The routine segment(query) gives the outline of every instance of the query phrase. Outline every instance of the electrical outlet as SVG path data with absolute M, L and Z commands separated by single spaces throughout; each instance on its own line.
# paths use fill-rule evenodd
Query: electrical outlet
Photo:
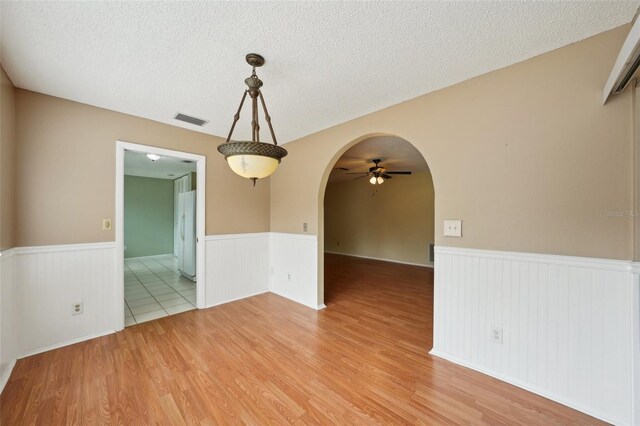
M 287 274 L 288 280 L 291 280 L 291 274 L 289 274 L 291 273 Z
M 83 306 L 82 302 L 80 302 L 72 304 L 72 315 L 79 315 L 83 313 Z
M 102 224 L 102 230 L 110 230 L 112 226 L 112 224 L 111 219 L 103 219 Z
M 270 274 L 273 275 L 274 275 L 274 267 L 270 267 Z
M 494 326 L 491 327 L 490 336 L 490 340 L 495 343 L 502 344 L 503 342 L 503 331 L 502 327 Z
M 308 232 L 308 223 L 304 222 L 306 223 L 303 223 L 303 232 Z

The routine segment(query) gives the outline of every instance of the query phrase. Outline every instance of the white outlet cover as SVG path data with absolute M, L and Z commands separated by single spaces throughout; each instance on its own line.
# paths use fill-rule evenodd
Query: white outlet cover
M 76 303 L 72 304 L 72 315 L 79 315 L 83 313 L 83 303 L 81 302 Z M 78 306 L 78 308 L 76 311 L 76 306 Z
M 494 326 L 492 326 L 491 329 L 490 340 L 495 343 L 502 344 L 503 342 L 503 331 L 502 327 Z
M 444 236 L 458 237 L 462 237 L 462 220 L 444 220 Z

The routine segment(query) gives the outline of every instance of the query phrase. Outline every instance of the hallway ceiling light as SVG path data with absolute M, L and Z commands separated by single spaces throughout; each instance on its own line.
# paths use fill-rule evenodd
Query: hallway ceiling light
M 230 167 L 236 174 L 252 180 L 254 187 L 257 179 L 264 178 L 274 173 L 283 157 L 287 156 L 287 151 L 278 145 L 271 123 L 271 118 L 268 113 L 264 99 L 260 89 L 264 83 L 257 77 L 255 69 L 263 65 L 265 61 L 262 56 L 253 53 L 246 55 L 246 62 L 253 67 L 252 75 L 246 79 L 244 83 L 248 86 L 243 95 L 238 110 L 235 115 L 229 134 L 225 142 L 218 147 L 218 151 L 224 155 Z M 231 137 L 248 93 L 251 98 L 252 108 L 252 141 L 231 141 Z M 261 142 L 259 132 L 260 128 L 258 118 L 258 97 L 260 100 L 265 118 L 271 134 L 273 144 Z
M 160 159 L 161 157 L 159 155 L 153 154 L 146 154 L 147 158 L 154 162 Z

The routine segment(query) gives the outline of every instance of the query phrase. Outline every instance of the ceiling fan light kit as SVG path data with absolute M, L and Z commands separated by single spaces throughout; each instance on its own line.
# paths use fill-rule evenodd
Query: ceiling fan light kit
M 251 53 L 245 56 L 247 63 L 253 67 L 252 75 L 244 80 L 248 88 L 244 92 L 226 141 L 218 147 L 218 151 L 224 155 L 231 169 L 238 175 L 252 180 L 255 187 L 256 180 L 269 176 L 275 172 L 281 160 L 288 154 L 286 150 L 278 145 L 264 98 L 260 89 L 264 83 L 257 77 L 255 69 L 265 64 L 264 58 L 257 54 Z M 252 110 L 252 141 L 230 141 L 247 95 L 251 98 Z M 272 144 L 260 141 L 260 127 L 258 117 L 258 99 L 260 100 L 266 121 L 268 125 L 273 142 Z
M 391 174 L 402 175 L 410 175 L 413 173 L 410 171 L 388 171 L 383 167 L 379 163 L 383 160 L 381 159 L 378 158 L 371 160 L 374 164 L 374 166 L 369 168 L 369 172 L 355 173 L 346 173 L 349 174 L 361 174 L 360 178 L 367 176 L 369 177 L 369 182 L 373 185 L 379 185 L 384 183 L 388 179 L 392 178 Z

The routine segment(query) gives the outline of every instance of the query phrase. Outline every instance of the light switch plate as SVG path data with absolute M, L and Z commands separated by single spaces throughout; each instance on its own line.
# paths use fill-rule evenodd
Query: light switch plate
M 103 219 L 102 228 L 104 230 L 110 230 L 112 225 L 111 220 L 112 219 Z
M 462 237 L 462 220 L 444 220 L 444 236 L 458 237 Z

